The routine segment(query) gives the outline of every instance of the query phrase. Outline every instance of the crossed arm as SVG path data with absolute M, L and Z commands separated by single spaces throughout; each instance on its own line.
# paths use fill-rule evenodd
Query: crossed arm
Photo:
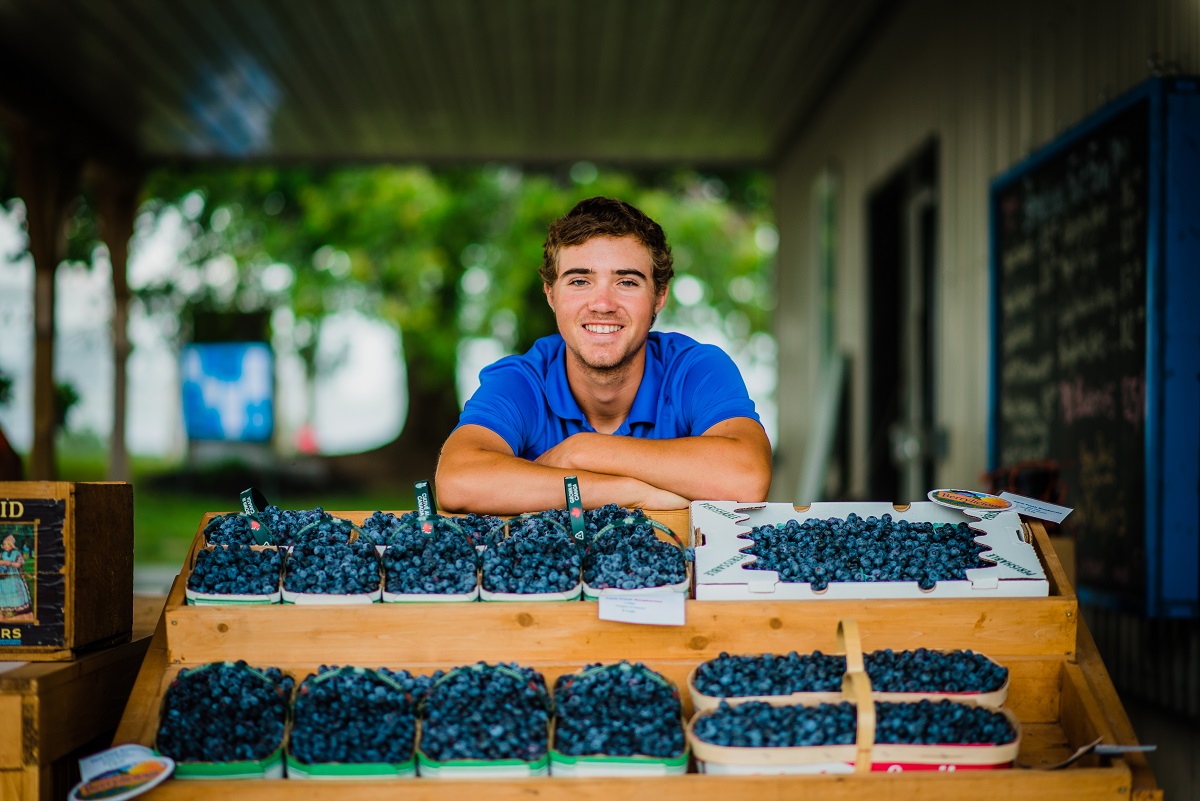
M 447 510 L 513 514 L 562 506 L 564 502 L 563 477 L 577 475 L 584 505 L 593 508 L 610 502 L 630 508 L 673 509 L 685 507 L 693 499 L 716 499 L 752 502 L 765 500 L 771 479 L 771 446 L 760 424 L 749 418 L 733 418 L 712 426 L 700 436 L 655 440 L 594 433 L 575 434 L 531 462 L 514 455 L 502 437 L 483 426 L 466 425 L 453 432 L 443 447 L 435 478 L 439 505 Z

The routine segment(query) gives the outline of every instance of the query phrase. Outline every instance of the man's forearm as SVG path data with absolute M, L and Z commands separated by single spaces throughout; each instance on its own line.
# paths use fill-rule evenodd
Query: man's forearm
M 584 505 L 590 509 L 610 502 L 630 508 L 673 509 L 686 507 L 686 499 L 660 489 L 632 477 L 542 465 L 498 451 L 478 448 L 468 440 L 457 443 L 452 439 L 444 450 L 437 469 L 435 484 L 439 506 L 447 511 L 462 512 L 469 511 L 505 515 L 563 507 L 565 503 L 564 477 L 577 475 Z
M 629 476 L 689 499 L 719 499 L 751 502 L 765 500 L 769 489 L 771 470 L 769 441 L 756 422 L 748 420 L 732 425 L 717 424 L 702 436 L 657 440 L 593 433 L 577 434 L 547 453 L 538 461 L 566 469 L 587 469 L 605 474 Z

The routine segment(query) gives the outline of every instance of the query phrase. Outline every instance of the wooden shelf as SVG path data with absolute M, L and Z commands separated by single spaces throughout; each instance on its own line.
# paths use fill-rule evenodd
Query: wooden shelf
M 838 620 L 856 618 L 865 648 L 972 648 L 1010 668 L 1009 706 L 1022 722 L 1023 740 L 1017 763 L 1034 766 L 1058 763 L 1081 745 L 1103 735 L 1105 742 L 1129 742 L 1128 722 L 1107 678 L 1090 651 L 1080 660 L 1081 628 L 1077 599 L 1041 526 L 1032 526 L 1034 541 L 1051 581 L 1050 597 L 982 600 L 796 601 L 687 601 L 685 626 L 640 626 L 599 621 L 595 604 L 585 602 L 376 605 L 357 607 L 273 606 L 185 606 L 183 595 L 186 570 L 175 581 L 116 737 L 118 742 L 152 743 L 163 693 L 180 669 L 212 661 L 243 659 L 254 665 L 278 667 L 300 679 L 323 664 L 399 667 L 418 673 L 480 661 L 514 661 L 541 671 L 549 682 L 590 662 L 641 661 L 672 679 L 681 689 L 689 715 L 685 677 L 695 665 L 722 653 L 834 651 Z M 367 798 L 384 792 L 403 801 L 481 793 L 492 799 L 527 798 L 724 799 L 742 797 L 781 798 L 813 794 L 832 799 L 964 798 L 972 794 L 1018 798 L 1153 799 L 1162 797 L 1140 755 L 1132 760 L 1089 757 L 1064 770 L 909 772 L 898 775 L 686 776 L 640 779 L 551 777 L 529 780 L 443 781 L 424 778 L 389 782 L 221 781 L 170 781 L 150 792 L 150 799 L 186 799 L 227 795 L 237 798 Z

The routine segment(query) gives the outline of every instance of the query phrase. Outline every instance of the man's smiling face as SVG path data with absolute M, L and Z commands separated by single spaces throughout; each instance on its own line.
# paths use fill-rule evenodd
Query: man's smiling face
M 581 245 L 562 248 L 559 253 L 555 283 L 544 288 L 572 361 L 594 373 L 622 372 L 641 354 L 654 318 L 666 301 L 667 286 L 656 292 L 652 277 L 653 264 L 649 251 L 634 237 L 604 237 L 592 238 Z

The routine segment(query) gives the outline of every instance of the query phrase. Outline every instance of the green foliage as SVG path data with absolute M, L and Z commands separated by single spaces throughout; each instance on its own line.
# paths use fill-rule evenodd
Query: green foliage
M 737 335 L 767 329 L 770 311 L 771 255 L 756 247 L 755 232 L 770 221 L 765 180 L 760 174 L 702 175 L 688 170 L 653 176 L 585 169 L 581 183 L 550 173 L 526 172 L 505 165 L 435 171 L 421 166 L 352 167 L 327 170 L 254 167 L 199 173 L 161 173 L 151 178 L 147 214 L 184 213 L 194 240 L 176 274 L 142 292 L 143 300 L 186 312 L 190 308 L 261 309 L 287 305 L 301 324 L 298 346 L 305 353 L 323 316 L 349 308 L 392 322 L 422 350 L 422 381 L 452 384 L 457 343 L 463 336 L 494 336 L 517 351 L 554 329 L 536 273 L 547 225 L 582 198 L 599 194 L 622 197 L 642 208 L 664 226 L 676 255 L 678 274 L 688 276 L 704 291 L 699 305 L 669 304 L 663 319 L 691 323 L 718 318 L 739 320 Z M 268 271 L 287 271 L 289 281 L 268 280 Z
M 66 382 L 56 382 L 55 386 L 54 405 L 55 413 L 54 417 L 56 430 L 65 429 L 70 412 L 82 398 L 73 384 Z

